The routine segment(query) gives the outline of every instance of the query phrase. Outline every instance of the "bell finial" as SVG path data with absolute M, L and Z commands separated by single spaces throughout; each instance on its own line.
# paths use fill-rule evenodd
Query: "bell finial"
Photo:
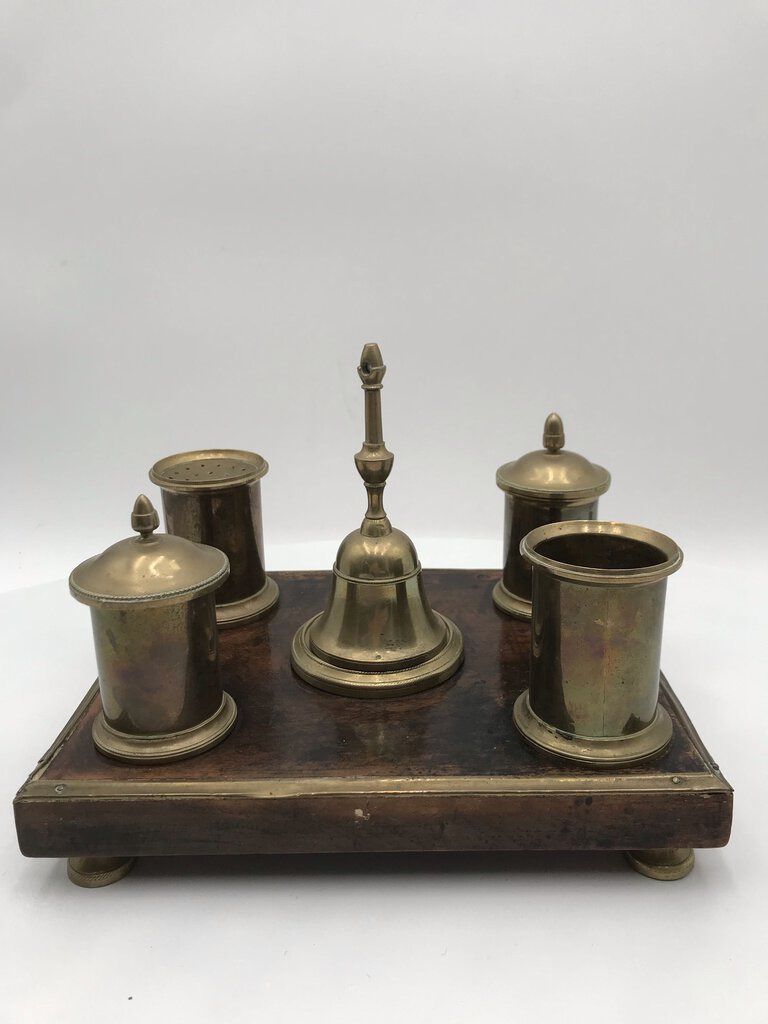
M 358 372 L 364 389 L 381 388 L 384 376 L 386 372 L 386 366 L 383 362 L 379 345 L 374 343 L 366 343 L 362 350 Z
M 383 490 L 395 457 L 387 450 L 383 437 L 381 406 L 381 393 L 386 367 L 383 362 L 378 344 L 366 344 L 362 350 L 358 372 L 365 395 L 365 439 L 361 449 L 355 456 L 355 463 L 365 485 L 368 496 L 368 506 L 361 529 L 365 535 L 384 536 L 392 530 L 383 505 Z
M 557 452 L 563 448 L 565 443 L 564 429 L 561 417 L 555 412 L 549 414 L 545 422 L 543 437 L 543 444 L 544 448 L 550 451 Z
M 159 518 L 158 514 L 149 498 L 145 494 L 140 494 L 135 501 L 131 517 L 131 523 L 132 529 L 139 533 L 142 539 L 148 538 L 159 525 Z

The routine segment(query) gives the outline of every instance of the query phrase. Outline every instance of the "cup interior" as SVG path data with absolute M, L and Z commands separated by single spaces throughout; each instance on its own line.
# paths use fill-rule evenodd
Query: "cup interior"
M 590 569 L 637 569 L 650 568 L 665 563 L 669 557 L 661 549 L 647 542 L 614 534 L 572 533 L 549 538 L 536 544 L 535 549 L 540 555 L 557 562 Z

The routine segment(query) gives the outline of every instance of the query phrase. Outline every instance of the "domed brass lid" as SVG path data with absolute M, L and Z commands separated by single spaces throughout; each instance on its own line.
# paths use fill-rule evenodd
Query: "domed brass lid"
M 130 523 L 139 536 L 122 540 L 77 566 L 69 577 L 69 589 L 75 598 L 85 604 L 93 606 L 121 607 L 127 604 L 170 603 L 187 601 L 216 589 L 229 576 L 229 562 L 227 556 L 216 548 L 195 543 L 174 535 L 153 533 L 159 524 L 158 514 L 145 494 L 136 499 Z
M 611 480 L 609 472 L 601 466 L 592 463 L 577 453 L 564 450 L 565 437 L 561 417 L 556 413 L 550 413 L 545 423 L 543 439 L 544 449 L 531 452 L 498 468 L 496 479 L 497 485 L 507 493 L 535 499 L 550 499 L 568 501 L 598 497 L 608 489 Z

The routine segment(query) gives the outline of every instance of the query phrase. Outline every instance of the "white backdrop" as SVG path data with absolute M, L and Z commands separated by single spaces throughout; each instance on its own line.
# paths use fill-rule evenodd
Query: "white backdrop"
M 264 488 L 266 543 L 335 541 L 356 525 L 364 503 L 351 458 L 362 436 L 362 401 L 355 368 L 363 341 L 379 341 L 389 368 L 384 399 L 386 438 L 398 458 L 387 496 L 393 518 L 416 537 L 500 538 L 502 500 L 493 483 L 496 466 L 538 445 L 545 415 L 554 408 L 564 416 L 568 444 L 611 469 L 615 481 L 602 503 L 604 515 L 656 527 L 674 536 L 688 554 L 705 545 L 716 555 L 735 515 L 765 515 L 766 475 L 756 463 L 765 433 L 759 408 L 766 381 L 768 5 L 664 2 L 660 3 L 254 3 L 5 3 L 0 39 L 2 259 L 3 431 L 7 485 L 0 555 L 7 587 L 62 577 L 81 559 L 125 534 L 131 505 L 155 459 L 174 451 L 218 445 L 256 449 L 272 463 Z
M 329 567 L 339 539 L 358 524 L 366 503 L 351 458 L 363 438 L 362 397 L 355 369 L 363 341 L 379 341 L 389 369 L 384 390 L 385 438 L 397 457 L 386 496 L 392 521 L 412 535 L 425 565 L 500 565 L 503 502 L 493 482 L 497 465 L 538 446 L 546 413 L 561 412 L 569 446 L 611 469 L 614 483 L 600 505 L 603 516 L 648 525 L 676 538 L 687 562 L 670 584 L 664 666 L 729 776 L 739 785 L 734 843 L 725 851 L 702 855 L 698 871 L 671 893 L 630 876 L 528 858 L 527 869 L 450 875 L 367 873 L 348 883 L 319 869 L 270 879 L 270 899 L 247 878 L 208 867 L 180 882 L 168 868 L 94 895 L 67 891 L 59 866 L 20 860 L 9 820 L 5 848 L 21 961 L 34 958 L 41 913 L 50 934 L 64 936 L 86 907 L 119 907 L 123 930 L 106 932 L 119 950 L 133 942 L 135 973 L 152 975 L 148 920 L 176 958 L 150 1002 L 124 1004 L 118 968 L 102 971 L 88 1000 L 50 950 L 50 1003 L 20 970 L 8 985 L 22 1020 L 47 1020 L 52 1003 L 71 1005 L 73 1021 L 111 1008 L 145 1021 L 180 1004 L 187 941 L 201 928 L 248 951 L 241 981 L 269 1020 L 347 1011 L 374 1021 L 410 1006 L 418 1021 L 508 1015 L 510 959 L 536 972 L 526 934 L 546 944 L 556 929 L 573 927 L 575 948 L 560 935 L 558 978 L 600 1018 L 584 973 L 590 952 L 611 968 L 616 1000 L 641 987 L 615 949 L 637 962 L 629 920 L 652 953 L 645 969 L 661 977 L 670 930 L 692 952 L 706 934 L 732 937 L 707 971 L 719 996 L 697 989 L 696 1019 L 764 1020 L 766 999 L 744 957 L 758 947 L 754 863 L 766 838 L 754 832 L 765 699 L 765 443 L 768 126 L 768 5 L 764 0 L 629 2 L 152 2 L 5 2 L 0 5 L 0 325 L 4 467 L 0 552 L 7 708 L 7 798 L 57 731 L 94 674 L 87 619 L 60 582 L 77 562 L 127 534 L 132 500 L 142 490 L 159 499 L 146 474 L 156 458 L 187 448 L 219 445 L 255 449 L 271 462 L 262 486 L 268 567 Z M 684 1015 L 699 967 L 691 952 L 680 974 L 663 982 L 664 1000 Z M 229 932 L 216 913 L 223 887 L 254 914 Z M 339 914 L 339 962 L 318 938 L 332 914 Z M 558 913 L 576 906 L 587 940 Z M 632 1001 L 622 1019 L 647 1019 L 647 1006 Z M 167 911 L 156 919 L 145 907 L 160 895 Z M 250 1019 L 233 996 L 227 1019 Z M 207 1006 L 200 980 L 189 1014 Z M 509 900 L 502 937 L 494 909 Z M 540 1021 L 563 1010 L 537 1002 Z M 84 956 L 96 931 L 77 933 Z M 283 929 L 305 913 L 307 929 Z M 442 946 L 463 952 L 448 966 Z

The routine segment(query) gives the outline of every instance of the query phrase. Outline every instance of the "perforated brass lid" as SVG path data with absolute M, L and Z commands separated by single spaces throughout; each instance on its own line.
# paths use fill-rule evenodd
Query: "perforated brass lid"
M 562 420 L 558 414 L 551 412 L 545 423 L 543 439 L 544 449 L 527 454 L 500 467 L 496 476 L 497 485 L 507 493 L 542 500 L 550 499 L 568 501 L 598 497 L 607 490 L 610 484 L 610 474 L 606 469 L 589 461 L 577 453 L 563 450 L 565 440 Z
M 140 536 L 124 539 L 109 547 L 104 552 L 85 561 L 74 569 L 69 578 L 70 593 L 78 600 L 90 606 L 123 606 L 131 604 L 184 602 L 216 589 L 229 575 L 229 561 L 226 555 L 217 549 L 168 534 L 153 534 L 159 523 L 158 515 L 149 499 L 143 494 L 136 499 L 130 523 Z
M 186 452 L 172 455 L 158 461 L 149 472 L 151 481 L 166 491 L 185 492 L 204 490 L 223 490 L 257 481 L 268 472 L 268 464 L 262 456 L 249 451 L 230 449 L 213 449 Z

